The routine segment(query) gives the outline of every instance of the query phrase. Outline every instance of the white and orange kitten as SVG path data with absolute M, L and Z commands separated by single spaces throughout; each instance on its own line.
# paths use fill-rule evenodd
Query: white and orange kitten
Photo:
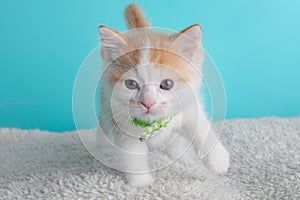
M 201 41 L 202 32 L 198 24 L 193 25 L 176 34 L 167 34 L 152 30 L 141 10 L 136 4 L 131 4 L 126 9 L 125 13 L 130 31 L 125 34 L 104 26 L 100 26 L 99 31 L 102 43 L 101 56 L 106 70 L 102 77 L 101 110 L 99 117 L 99 124 L 115 145 L 124 150 L 120 151 L 119 167 L 126 172 L 126 179 L 129 184 L 136 186 L 150 185 L 154 180 L 149 168 L 147 154 L 149 147 L 153 148 L 158 145 L 168 144 L 173 135 L 178 135 L 177 139 L 165 148 L 166 153 L 172 159 L 176 159 L 184 152 L 184 141 L 190 141 L 196 154 L 204 163 L 207 168 L 218 173 L 226 172 L 229 166 L 229 154 L 218 139 L 205 115 L 199 93 L 201 85 L 201 67 L 204 57 Z M 155 135 L 142 142 L 138 139 L 146 128 L 132 125 L 132 118 L 153 122 L 170 117 L 172 118 L 167 127 L 158 131 Z

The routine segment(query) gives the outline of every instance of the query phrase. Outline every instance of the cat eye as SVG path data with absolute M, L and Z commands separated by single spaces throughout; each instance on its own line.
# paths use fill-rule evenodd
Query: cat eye
M 131 79 L 129 79 L 125 81 L 125 84 L 127 88 L 133 90 L 138 88 L 138 83 L 135 81 Z
M 169 79 L 166 79 L 162 81 L 160 85 L 160 88 L 164 90 L 169 90 L 173 87 L 174 83 L 173 81 Z

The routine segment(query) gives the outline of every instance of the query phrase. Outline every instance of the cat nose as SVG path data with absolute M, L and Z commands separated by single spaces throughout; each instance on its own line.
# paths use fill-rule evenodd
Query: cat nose
M 157 102 L 153 99 L 154 100 L 150 99 L 145 99 L 140 103 L 149 110 L 152 106 L 153 105 Z
M 143 88 L 143 92 L 141 98 L 142 96 L 141 100 L 141 104 L 146 108 L 149 110 L 156 102 L 157 96 L 156 90 L 155 86 L 151 85 L 145 85 Z

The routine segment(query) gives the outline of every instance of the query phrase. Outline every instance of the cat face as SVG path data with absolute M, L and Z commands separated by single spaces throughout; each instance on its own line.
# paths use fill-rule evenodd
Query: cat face
M 100 33 L 102 41 L 102 56 L 104 64 L 108 66 L 103 85 L 105 90 L 110 94 L 113 113 L 118 114 L 124 118 L 129 116 L 147 120 L 154 120 L 178 114 L 184 105 L 188 104 L 191 95 L 194 95 L 194 90 L 198 90 L 200 86 L 200 76 L 199 71 L 203 58 L 203 54 L 200 43 L 201 33 L 200 27 L 195 25 L 177 34 L 169 35 L 153 32 L 148 29 L 134 30 L 124 34 L 115 31 L 106 27 L 100 27 Z
M 167 67 L 158 66 L 157 64 L 142 64 L 127 72 L 115 83 L 112 98 L 112 105 L 116 105 L 114 109 L 122 111 L 129 111 L 125 114 L 141 119 L 148 120 L 153 120 L 169 116 L 179 112 L 180 102 L 177 96 L 181 90 L 182 84 L 179 80 L 180 76 L 176 74 L 173 70 Z

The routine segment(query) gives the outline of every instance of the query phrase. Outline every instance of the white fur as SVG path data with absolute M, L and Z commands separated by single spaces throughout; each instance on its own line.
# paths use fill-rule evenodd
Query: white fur
M 126 179 L 128 183 L 134 186 L 144 186 L 153 183 L 153 179 L 149 171 L 147 152 L 149 147 L 153 148 L 166 144 L 178 133 L 178 139 L 164 150 L 174 160 L 180 156 L 184 150 L 183 140 L 192 142 L 195 152 L 208 168 L 217 173 L 226 172 L 229 166 L 229 154 L 218 139 L 204 113 L 201 100 L 198 95 L 199 88 L 201 82 L 200 78 L 195 83 L 180 85 L 175 82 L 173 90 L 163 90 L 159 88 L 160 82 L 166 78 L 172 78 L 172 72 L 162 71 L 154 64 L 149 62 L 149 51 L 145 49 L 140 58 L 140 65 L 126 73 L 124 77 L 135 80 L 140 86 L 140 90 L 131 90 L 127 88 L 121 80 L 112 86 L 107 82 L 103 80 L 102 103 L 102 107 L 99 121 L 104 131 L 111 133 L 115 145 L 123 149 L 120 155 L 120 168 L 125 172 L 127 172 Z M 141 142 L 137 139 L 145 129 L 133 126 L 130 122 L 130 117 L 134 116 L 141 119 L 150 119 L 154 120 L 163 117 L 174 116 L 169 126 L 160 133 L 154 136 L 145 142 Z M 156 102 L 150 109 L 150 115 L 145 114 L 146 109 L 140 103 L 146 95 L 149 95 L 145 98 L 155 98 Z M 184 44 L 184 40 L 180 39 L 180 45 L 189 46 Z M 146 38 L 146 47 L 151 46 Z M 112 109 L 106 106 L 112 102 Z M 130 102 L 131 99 L 136 100 L 136 104 Z M 194 35 L 196 30 L 193 29 L 190 33 Z M 161 104 L 165 100 L 167 104 Z M 188 49 L 186 52 L 191 53 Z M 107 117 L 101 117 L 102 115 Z

